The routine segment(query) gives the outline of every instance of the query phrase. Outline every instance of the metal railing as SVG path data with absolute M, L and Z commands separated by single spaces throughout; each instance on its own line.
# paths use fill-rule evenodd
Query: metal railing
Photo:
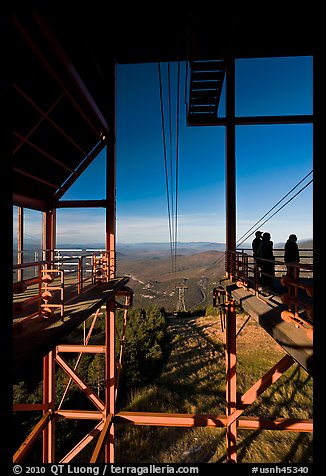
M 13 265 L 13 318 L 19 318 L 19 323 L 20 321 L 40 315 L 45 315 L 41 308 L 48 307 L 56 307 L 56 304 L 45 306 L 50 302 L 44 293 L 48 292 L 44 288 L 44 277 L 47 273 L 53 276 L 53 286 L 57 284 L 60 288 L 60 297 L 58 306 L 61 306 L 61 314 L 63 315 L 63 306 L 65 301 L 67 303 L 65 290 L 69 287 L 69 297 L 70 299 L 76 295 L 82 293 L 85 286 L 89 286 L 98 282 L 108 281 L 110 276 L 115 272 L 115 253 L 101 249 L 56 249 L 52 250 L 42 250 L 42 259 L 49 255 L 51 259 L 46 259 L 31 261 Z M 24 275 L 19 271 L 25 271 Z
M 274 273 L 272 274 L 263 271 L 257 267 L 257 263 L 252 254 L 252 250 L 249 248 L 242 248 L 230 253 L 229 254 L 229 262 L 227 262 L 227 258 L 228 254 L 226 254 L 226 269 L 229 270 L 229 274 L 234 278 L 241 281 L 252 288 L 257 291 L 260 285 L 260 277 L 263 275 L 275 279 L 281 278 L 285 274 L 287 274 L 287 266 L 284 260 L 284 249 L 273 249 L 274 259 L 270 259 L 258 258 L 259 262 L 264 262 L 274 264 Z M 313 249 L 299 249 L 300 259 L 300 263 L 291 265 L 295 268 L 298 268 L 297 279 L 313 278 Z
M 254 258 L 251 249 L 243 248 L 226 254 L 226 269 L 230 278 L 248 289 L 253 291 L 257 296 L 267 290 L 275 295 L 280 295 L 283 303 L 287 305 L 288 310 L 282 313 L 282 319 L 295 321 L 297 325 L 312 330 L 313 312 L 313 249 L 299 249 L 300 259 L 300 263 L 288 263 L 284 262 L 284 249 L 273 249 L 274 259 Z M 264 270 L 264 266 L 261 266 L 262 262 L 271 264 L 271 271 L 267 272 Z M 271 284 L 266 286 L 264 278 L 269 278 Z

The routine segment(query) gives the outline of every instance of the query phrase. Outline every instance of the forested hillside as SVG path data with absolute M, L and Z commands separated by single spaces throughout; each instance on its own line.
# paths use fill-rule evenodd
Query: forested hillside
M 131 258 L 123 255 L 119 257 L 117 264 L 118 275 L 129 276 L 130 280 L 128 285 L 133 289 L 135 306 L 147 308 L 154 303 L 160 307 L 164 307 L 167 311 L 172 312 L 177 308 L 178 300 L 178 286 L 184 284 L 189 288 L 185 290 L 185 300 L 186 310 L 194 310 L 198 308 L 204 308 L 211 303 L 213 289 L 224 275 L 224 252 L 212 250 L 188 255 L 177 255 L 176 273 L 172 267 L 171 256 L 159 253 L 151 254 L 147 257 Z

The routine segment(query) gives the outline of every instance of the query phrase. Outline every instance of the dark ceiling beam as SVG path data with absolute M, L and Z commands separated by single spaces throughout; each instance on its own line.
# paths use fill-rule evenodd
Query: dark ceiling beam
M 57 82 L 65 93 L 71 102 L 78 111 L 85 121 L 98 136 L 99 134 L 97 129 L 70 93 L 63 82 L 56 73 L 45 58 L 26 31 L 22 26 L 15 16 L 13 19 L 13 23 L 24 39 L 26 43 L 32 50 L 48 71 Z
M 234 120 L 236 125 L 262 125 L 285 124 L 304 124 L 313 123 L 314 119 L 313 115 L 284 115 L 282 116 L 250 116 L 236 117 Z M 224 126 L 228 123 L 225 117 L 221 117 L 213 118 L 208 122 L 206 116 L 198 114 L 198 118 L 194 115 L 192 118 L 188 118 L 188 126 Z
M 43 200 L 37 199 L 20 194 L 14 193 L 13 194 L 13 199 L 12 201 L 14 206 L 16 206 L 35 210 L 40 211 L 47 211 L 52 208 L 50 204 L 47 202 Z
M 61 190 L 61 187 L 57 185 L 47 181 L 27 172 L 16 167 L 13 167 L 12 170 L 20 174 L 28 177 L 36 181 L 37 182 L 42 183 L 55 189 L 56 190 Z
M 104 207 L 104 209 L 107 205 L 107 201 L 106 199 L 94 200 L 96 199 L 92 200 L 60 200 L 55 203 L 55 208 L 99 208 Z
M 49 117 L 50 112 L 51 112 L 64 96 L 65 96 L 66 92 L 62 93 L 46 112 L 45 112 L 25 93 L 18 85 L 14 83 L 13 88 L 33 106 L 35 110 L 36 110 L 41 114 L 41 118 L 34 126 L 25 137 L 28 138 L 37 128 L 45 119 L 56 129 L 69 141 L 85 155 L 88 153 L 68 135 L 53 119 Z M 14 151 L 14 153 L 19 149 L 22 144 L 19 144 Z
M 16 137 L 20 139 L 22 143 L 26 143 L 53 162 L 67 170 L 71 173 L 74 173 L 74 170 L 70 168 L 63 163 L 41 148 L 29 140 L 25 137 L 21 136 L 20 134 L 15 131 L 13 131 L 13 133 Z
M 105 118 L 78 73 L 76 69 L 57 38 L 51 29 L 44 16 L 38 13 L 34 13 L 33 15 L 39 27 L 52 47 L 54 52 L 65 68 L 81 95 L 87 103 L 103 128 L 103 132 L 108 132 L 109 126 Z
M 313 123 L 313 115 L 283 115 L 281 116 L 268 116 L 240 117 L 236 117 L 235 120 L 236 125 L 262 125 L 267 124 L 265 125 L 272 124 L 298 124 Z
M 75 169 L 73 174 L 61 185 L 60 189 L 55 193 L 54 198 L 57 201 L 61 199 L 64 194 L 73 184 L 77 179 L 104 148 L 107 144 L 107 139 L 103 135 L 103 140 L 99 141 L 90 153 L 79 166 Z

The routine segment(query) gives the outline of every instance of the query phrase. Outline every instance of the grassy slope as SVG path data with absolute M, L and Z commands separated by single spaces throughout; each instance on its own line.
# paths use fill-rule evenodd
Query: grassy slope
M 126 410 L 189 413 L 208 413 L 225 414 L 225 376 L 223 338 L 218 317 L 203 317 L 195 319 L 172 320 L 168 330 L 172 339 L 170 356 L 164 367 L 162 374 L 153 384 L 134 393 Z M 225 462 L 225 429 L 136 427 L 117 425 L 116 463 L 166 463 Z M 312 461 L 312 434 L 296 432 L 238 430 L 238 462 L 299 463 L 307 463 Z M 312 380 L 296 363 L 282 377 L 251 405 L 244 415 L 283 417 L 312 418 Z M 237 375 L 238 393 L 242 394 L 283 356 L 284 352 L 275 342 L 254 320 L 250 319 L 237 339 L 238 355 Z M 238 330 L 248 317 L 239 315 L 237 320 Z

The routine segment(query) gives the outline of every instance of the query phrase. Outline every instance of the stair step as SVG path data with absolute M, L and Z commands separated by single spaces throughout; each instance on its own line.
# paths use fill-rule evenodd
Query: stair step
M 225 74 L 225 65 L 224 60 L 208 60 L 206 61 L 194 61 L 190 62 L 190 74 L 189 93 L 187 117 L 187 123 L 190 125 L 199 125 L 212 124 L 216 121 L 218 108 Z
M 190 66 L 192 71 L 196 72 L 197 71 L 223 71 L 225 67 L 225 64 L 223 60 L 217 60 L 215 61 L 194 61 L 190 62 Z

